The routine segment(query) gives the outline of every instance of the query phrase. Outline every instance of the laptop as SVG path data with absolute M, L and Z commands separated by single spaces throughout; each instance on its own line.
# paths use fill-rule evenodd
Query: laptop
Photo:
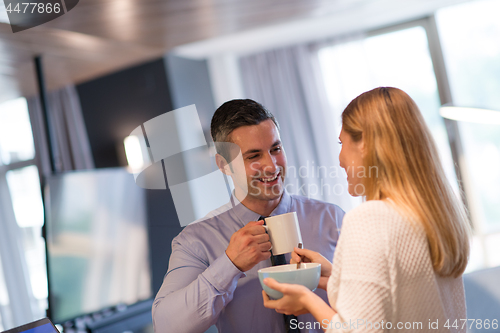
M 0 333 L 60 333 L 49 318 L 44 318 L 18 327 L 7 330 Z

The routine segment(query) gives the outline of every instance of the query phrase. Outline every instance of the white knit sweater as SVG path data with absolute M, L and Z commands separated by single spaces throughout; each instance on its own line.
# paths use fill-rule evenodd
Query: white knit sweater
M 463 332 L 461 319 L 466 319 L 465 297 L 462 278 L 443 278 L 436 275 L 433 269 L 425 233 L 421 225 L 413 224 L 406 218 L 401 215 L 387 202 L 374 200 L 366 202 L 345 215 L 340 237 L 334 259 L 332 273 L 327 285 L 329 301 L 332 307 L 338 312 L 328 324 L 328 332 L 391 332 L 398 331 L 411 332 Z M 455 324 L 458 328 L 445 328 L 448 319 L 448 326 Z

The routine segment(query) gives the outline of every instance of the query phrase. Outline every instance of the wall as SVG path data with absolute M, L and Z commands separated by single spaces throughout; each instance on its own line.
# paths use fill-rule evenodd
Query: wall
M 184 58 L 169 53 L 165 58 L 165 65 L 167 69 L 173 104 L 176 109 L 190 105 L 195 104 L 206 143 L 211 143 L 210 126 L 211 119 L 216 108 L 209 70 L 209 63 L 205 60 L 196 60 Z M 195 160 L 193 155 L 190 159 L 186 153 L 183 157 L 185 172 L 190 181 L 172 188 L 172 193 L 177 204 L 184 207 L 183 211 L 188 212 L 181 215 L 181 224 L 185 225 L 195 220 L 202 218 L 212 211 L 227 203 L 230 199 L 230 193 L 226 185 L 225 176 L 218 170 L 203 176 L 198 175 L 202 164 L 206 166 L 202 169 L 216 169 L 215 161 L 207 159 L 202 156 L 198 156 L 199 160 Z M 188 123 L 183 124 L 179 123 L 178 127 L 181 141 L 188 144 L 191 138 L 197 136 L 194 126 Z
M 168 75 L 168 80 L 171 91 L 172 104 L 175 109 L 183 107 L 188 105 L 195 104 L 199 115 L 201 124 L 204 131 L 207 142 L 211 141 L 209 129 L 211 119 L 216 107 L 213 96 L 207 60 L 197 60 L 184 58 L 173 54 L 167 54 L 164 60 Z
M 96 167 L 100 168 L 122 166 L 127 164 L 124 158 L 123 140 L 134 129 L 146 121 L 173 109 L 163 58 L 77 85 L 77 89 L 81 102 L 82 110 Z M 182 230 L 180 226 L 170 192 L 166 190 L 146 190 L 148 209 L 149 232 L 153 278 L 153 291 L 155 295 L 160 286 L 168 266 L 168 261 L 171 251 L 171 240 Z
M 115 73 L 78 85 L 77 89 L 81 102 L 82 110 L 95 162 L 97 168 L 117 166 L 126 162 L 121 160 L 121 153 L 123 149 L 123 140 L 131 131 L 144 122 L 168 111 L 173 110 L 164 66 L 162 60 L 156 60 L 151 62 Z

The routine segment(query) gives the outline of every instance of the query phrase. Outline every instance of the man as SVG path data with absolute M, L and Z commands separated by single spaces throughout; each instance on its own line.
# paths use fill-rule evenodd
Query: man
M 331 260 L 335 249 L 344 212 L 335 205 L 288 194 L 284 187 L 286 159 L 276 119 L 258 103 L 251 100 L 234 100 L 225 103 L 217 109 L 212 119 L 211 132 L 214 142 L 231 142 L 239 146 L 243 159 L 243 164 L 228 165 L 229 160 L 235 156 L 234 152 L 219 148 L 216 160 L 220 170 L 232 177 L 235 188 L 231 202 L 220 209 L 209 214 L 202 221 L 188 225 L 172 242 L 172 252 L 167 273 L 153 305 L 153 320 L 156 333 L 175 332 L 203 332 L 215 324 L 220 332 L 238 332 L 267 333 L 286 332 L 284 315 L 264 307 L 257 271 L 262 268 L 271 266 L 270 253 L 271 244 L 259 217 L 277 215 L 297 211 L 304 247 L 321 253 Z M 314 319 L 309 313 L 298 317 L 301 326 L 309 322 L 314 324 Z M 317 294 L 326 300 L 326 292 L 318 289 Z M 315 330 L 302 330 L 302 332 L 323 332 L 317 325 Z M 286 254 L 286 261 L 290 261 L 290 254 Z

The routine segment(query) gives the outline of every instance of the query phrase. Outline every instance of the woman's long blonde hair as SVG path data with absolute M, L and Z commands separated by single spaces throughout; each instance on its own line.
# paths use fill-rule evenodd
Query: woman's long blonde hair
M 468 262 L 470 226 L 463 204 L 456 197 L 446 179 L 434 142 L 416 103 L 402 90 L 389 87 L 380 87 L 364 93 L 353 100 L 342 113 L 343 130 L 348 133 L 356 143 L 363 139 L 365 152 L 363 160 L 365 170 L 376 167 L 378 177 L 367 177 L 363 183 L 367 200 L 378 200 L 390 198 L 401 212 L 412 220 L 420 221 L 427 235 L 434 272 L 443 277 L 459 277 L 464 271 Z

